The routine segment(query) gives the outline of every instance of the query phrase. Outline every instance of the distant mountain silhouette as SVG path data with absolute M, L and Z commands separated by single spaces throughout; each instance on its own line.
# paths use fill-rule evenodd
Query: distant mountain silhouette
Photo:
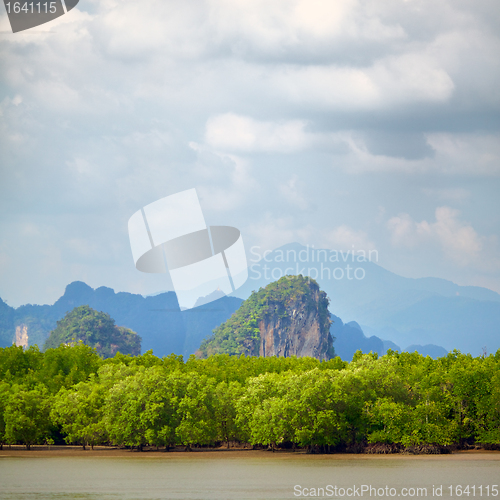
M 28 328 L 29 345 L 37 344 L 42 347 L 49 334 L 56 326 L 56 322 L 62 318 L 75 307 L 83 305 L 88 305 L 95 310 L 107 313 L 116 321 L 117 326 L 124 326 L 137 332 L 142 338 L 142 351 L 154 349 L 154 353 L 162 356 L 175 352 L 179 354 L 183 352 L 185 333 L 182 319 L 175 293 L 169 292 L 152 297 L 145 298 L 141 295 L 123 292 L 115 293 L 111 288 L 101 287 L 94 289 L 82 282 L 77 281 L 68 285 L 63 296 L 52 305 L 24 305 L 12 311 L 12 325 L 6 330 L 2 331 L 1 339 L 4 346 L 12 344 L 12 331 L 18 324 L 26 324 Z
M 150 349 L 160 356 L 172 353 L 187 355 L 194 353 L 204 338 L 210 336 L 214 328 L 224 322 L 253 291 L 265 286 L 286 274 L 310 274 L 330 298 L 330 309 L 339 319 L 344 318 L 348 322 L 338 331 L 332 331 L 337 340 L 334 344 L 336 352 L 347 359 L 354 347 L 383 353 L 388 349 L 401 350 L 398 346 L 409 346 L 422 352 L 437 353 L 431 346 L 436 344 L 446 351 L 456 349 L 478 356 L 485 350 L 490 353 L 500 350 L 500 294 L 482 287 L 460 286 L 446 280 L 435 278 L 404 278 L 386 270 L 374 262 L 359 262 L 359 256 L 325 250 L 319 256 L 317 251 L 293 242 L 265 255 L 266 259 L 256 263 L 254 254 L 250 260 L 249 280 L 231 296 L 225 296 L 205 305 L 207 297 L 198 298 L 198 307 L 181 312 L 175 293 L 167 292 L 148 297 L 124 292 L 116 293 L 108 287 L 93 289 L 82 282 L 71 283 L 61 298 L 52 305 L 23 305 L 15 310 L 0 299 L 0 346 L 8 346 L 14 341 L 16 326 L 25 325 L 28 331 L 29 343 L 42 345 L 57 321 L 76 306 L 85 305 L 110 314 L 119 326 L 125 326 L 137 332 L 142 338 L 142 351 Z M 363 332 L 356 331 L 352 319 Z
M 199 297 L 196 301 L 194 305 L 194 307 L 198 307 L 209 303 L 225 296 L 227 295 L 223 292 L 223 291 L 218 288 L 218 289 L 211 293 L 205 296 L 201 297 Z
M 246 299 L 253 290 L 257 290 L 285 274 L 306 274 L 315 279 L 331 300 L 330 310 L 343 319 L 357 321 L 369 336 L 375 336 L 398 345 L 415 345 L 438 344 L 449 350 L 457 349 L 479 356 L 486 345 L 488 352 L 496 352 L 500 347 L 500 294 L 485 288 L 470 286 L 460 286 L 444 279 L 432 278 L 413 279 L 399 276 L 370 261 L 361 262 L 358 254 L 336 252 L 329 250 L 321 251 L 292 242 L 269 253 L 259 262 L 255 262 L 257 252 L 253 251 L 249 264 L 249 280 L 234 294 Z M 372 260 L 376 260 L 376 254 L 372 254 Z M 356 268 L 361 270 L 354 274 Z
M 0 300 L 0 347 L 10 346 L 14 341 L 16 326 L 26 325 L 30 345 L 38 344 L 41 348 L 51 332 L 56 326 L 56 322 L 64 317 L 66 313 L 78 306 L 87 305 L 96 310 L 108 313 L 115 321 L 117 325 L 127 327 L 138 333 L 142 338 L 142 352 L 152 349 L 156 356 L 165 356 L 173 353 L 186 356 L 195 352 L 203 339 L 211 334 L 213 329 L 228 318 L 239 306 L 243 300 L 231 297 L 223 297 L 205 306 L 181 312 L 174 292 L 166 292 L 158 295 L 145 297 L 141 295 L 124 292 L 115 293 L 111 288 L 101 287 L 94 289 L 82 282 L 77 281 L 68 285 L 63 296 L 52 305 L 24 305 L 14 309 Z
M 331 334 L 335 339 L 333 344 L 336 354 L 345 361 L 351 361 L 355 352 L 360 350 L 366 353 L 371 351 L 383 355 L 386 350 L 383 341 L 376 336 L 366 337 L 358 323 L 353 321 L 346 324 L 337 316 L 331 315 L 332 322 L 330 329 Z
M 424 346 L 418 345 L 411 345 L 404 350 L 411 353 L 416 351 L 424 356 L 429 356 L 433 358 L 444 357 L 449 353 L 445 349 L 439 346 L 430 344 Z
M 446 356 L 448 351 L 440 346 L 430 344 L 425 346 L 417 345 L 412 345 L 404 349 L 392 342 L 383 340 L 374 335 L 367 337 L 362 328 L 358 323 L 354 321 L 344 324 L 339 317 L 332 315 L 331 318 L 333 322 L 330 328 L 331 334 L 335 337 L 334 346 L 337 355 L 341 357 L 344 361 L 351 361 L 355 352 L 359 350 L 366 353 L 371 351 L 383 355 L 390 349 L 394 351 L 402 352 L 403 351 L 412 352 L 416 351 L 425 356 L 429 355 L 430 357 L 435 358 Z

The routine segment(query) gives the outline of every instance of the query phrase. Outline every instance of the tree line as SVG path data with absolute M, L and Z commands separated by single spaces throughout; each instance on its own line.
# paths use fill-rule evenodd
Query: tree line
M 105 444 L 142 448 L 147 445 L 169 448 L 181 445 L 189 449 L 195 446 L 212 446 L 237 442 L 273 447 L 283 446 L 337 450 L 361 443 L 388 443 L 406 447 L 424 444 L 448 445 L 462 442 L 500 444 L 500 350 L 488 356 L 474 357 L 456 351 L 435 360 L 416 353 L 389 352 L 383 356 L 358 352 L 350 363 L 337 358 L 321 362 L 312 358 L 264 358 L 221 354 L 198 360 L 193 355 L 185 362 L 181 356 L 156 357 L 150 352 L 137 356 L 117 354 L 112 358 L 102 359 L 93 349 L 81 343 L 73 346 L 64 345 L 41 352 L 36 346 L 25 350 L 16 346 L 0 349 L 0 444 L 23 444 L 64 443 L 90 446 Z

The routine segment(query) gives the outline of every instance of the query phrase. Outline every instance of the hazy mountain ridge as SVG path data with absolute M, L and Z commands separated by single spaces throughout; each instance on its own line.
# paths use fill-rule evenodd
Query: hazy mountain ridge
M 43 346 L 50 333 L 67 313 L 77 306 L 88 305 L 95 310 L 107 313 L 115 320 L 117 325 L 127 327 L 138 333 L 142 338 L 142 352 L 153 349 L 155 355 L 164 356 L 173 353 L 186 356 L 195 352 L 203 339 L 211 334 L 213 329 L 228 318 L 241 305 L 242 299 L 230 297 L 224 297 L 198 308 L 181 312 L 174 292 L 167 292 L 152 296 L 145 297 L 141 295 L 124 292 L 115 293 L 111 288 L 101 287 L 94 289 L 82 282 L 77 281 L 68 285 L 63 295 L 52 305 L 24 305 L 14 309 L 0 300 L 0 346 L 10 346 L 14 340 L 16 325 L 27 325 L 30 345 L 37 344 Z
M 242 305 L 243 299 L 232 297 L 222 297 L 212 302 L 181 312 L 176 305 L 175 295 L 170 291 L 146 297 L 125 292 L 115 293 L 112 289 L 105 287 L 94 289 L 82 282 L 74 282 L 67 286 L 64 295 L 53 305 L 24 305 L 14 309 L 0 300 L 0 346 L 9 346 L 14 340 L 16 326 L 27 325 L 30 346 L 36 344 L 43 346 L 51 331 L 56 327 L 56 323 L 75 307 L 88 304 L 95 309 L 110 314 L 116 321 L 118 325 L 131 328 L 143 337 L 142 352 L 152 348 L 154 353 L 161 356 L 173 353 L 188 356 L 196 351 L 204 339 L 212 335 L 214 329 L 227 320 Z M 344 360 L 350 361 L 354 353 L 359 349 L 365 352 L 373 351 L 381 355 L 389 348 L 402 351 L 399 345 L 382 339 L 386 336 L 375 335 L 369 327 L 361 327 L 354 321 L 344 324 L 338 316 L 332 315 L 331 334 L 336 338 L 334 345 L 337 354 Z M 423 354 L 431 353 L 425 346 L 415 346 L 417 350 Z M 174 318 L 177 322 L 165 324 L 170 318 Z M 367 329 L 370 336 L 364 336 Z
M 317 282 L 331 300 L 330 309 L 338 318 L 345 318 L 347 326 L 353 319 L 360 325 L 367 338 L 377 337 L 381 342 L 403 347 L 413 345 L 424 347 L 437 344 L 447 350 L 457 349 L 479 356 L 485 347 L 488 353 L 500 349 L 500 294 L 484 288 L 458 285 L 440 278 L 404 278 L 384 269 L 374 262 L 353 262 L 352 254 L 346 254 L 336 262 L 323 262 L 323 268 L 329 267 L 331 271 L 338 267 L 362 268 L 364 279 L 323 279 L 319 275 Z M 50 331 L 56 327 L 56 322 L 76 306 L 85 305 L 110 314 L 119 326 L 125 326 L 137 332 L 143 339 L 142 350 L 154 349 L 155 354 L 162 355 L 173 353 L 188 355 L 195 352 L 204 338 L 211 335 L 213 329 L 225 321 L 253 291 L 265 286 L 275 280 L 265 278 L 263 266 L 283 272 L 297 263 L 298 270 L 321 269 L 321 262 L 279 262 L 276 258 L 280 253 L 304 251 L 308 248 L 298 244 L 288 244 L 266 255 L 267 261 L 249 262 L 249 280 L 234 293 L 239 297 L 223 297 L 194 309 L 181 312 L 175 293 L 165 292 L 145 297 L 127 292 L 114 292 L 111 288 L 101 287 L 94 290 L 83 282 L 75 282 L 68 285 L 63 296 L 52 305 L 24 305 L 14 309 L 0 299 L 0 347 L 13 343 L 16 326 L 27 325 L 30 344 L 43 345 Z M 368 343 L 355 332 L 361 346 L 370 346 L 374 341 Z M 352 339 L 347 337 L 349 353 L 352 348 Z M 342 341 L 341 333 L 338 337 L 337 352 Z M 198 303 L 207 302 L 204 296 Z M 379 353 L 380 344 L 376 342 Z
M 500 348 L 500 294 L 485 288 L 470 286 L 461 286 L 440 278 L 406 278 L 395 274 L 370 261 L 360 262 L 358 256 L 326 250 L 327 257 L 332 256 L 339 260 L 333 262 L 316 259 L 318 250 L 294 243 L 280 247 L 269 253 L 259 262 L 249 262 L 249 280 L 235 293 L 244 298 L 248 297 L 252 291 L 265 286 L 272 280 L 271 275 L 273 270 L 275 279 L 288 268 L 309 272 L 327 294 L 331 301 L 330 309 L 339 317 L 356 321 L 371 335 L 402 345 L 439 344 L 448 350 L 457 349 L 477 355 L 481 354 L 484 346 L 491 353 Z M 343 279 L 333 279 L 333 273 L 338 267 L 344 271 Z M 359 269 L 363 270 L 358 272 L 359 279 L 354 278 L 352 270 Z M 349 264 L 351 280 L 347 278 L 346 268 Z M 300 257 L 307 257 L 309 261 L 300 261 Z M 312 251 L 317 252 L 312 260 Z M 342 274 L 337 270 L 337 277 Z M 267 265 L 267 280 L 265 269 Z
M 351 361 L 355 352 L 359 350 L 366 353 L 371 351 L 383 355 L 390 349 L 401 352 L 404 351 L 412 352 L 416 351 L 425 356 L 429 355 L 433 358 L 441 357 L 446 355 L 448 351 L 442 347 L 432 344 L 422 345 L 414 344 L 402 349 L 400 346 L 390 341 L 383 340 L 376 335 L 366 336 L 364 330 L 358 323 L 354 321 L 344 324 L 340 318 L 331 314 L 332 324 L 329 330 L 335 339 L 334 343 L 335 353 L 345 361 Z

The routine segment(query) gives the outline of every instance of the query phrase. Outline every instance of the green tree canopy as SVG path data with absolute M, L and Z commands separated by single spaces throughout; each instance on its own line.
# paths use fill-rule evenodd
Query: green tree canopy
M 65 442 L 73 444 L 82 444 L 84 449 L 88 445 L 93 446 L 107 441 L 107 435 L 103 420 L 105 398 L 106 394 L 105 387 L 92 376 L 88 382 L 81 382 L 68 390 L 63 387 L 54 399 L 51 412 L 52 421 L 62 426 L 62 432 L 66 435 Z
M 5 428 L 5 438 L 8 443 L 14 444 L 18 442 L 25 444 L 28 450 L 34 444 L 42 443 L 49 437 L 51 424 L 50 417 L 51 396 L 45 386 L 40 384 L 33 389 L 29 390 L 21 386 L 15 386 L 11 391 L 9 399 L 4 412 Z
M 128 328 L 116 326 L 114 320 L 106 313 L 96 311 L 86 305 L 75 308 L 66 314 L 64 318 L 57 322 L 57 327 L 53 330 L 45 343 L 44 348 L 55 348 L 62 344 L 73 345 L 80 341 L 89 346 L 95 348 L 98 354 L 105 358 L 112 357 L 118 352 L 124 354 L 136 355 L 140 354 L 141 337 Z
M 0 350 L 0 443 L 31 445 L 50 441 L 85 444 L 106 443 L 123 446 L 219 446 L 233 441 L 273 447 L 294 445 L 314 449 L 362 449 L 365 443 L 399 444 L 395 449 L 425 445 L 475 444 L 500 445 L 500 350 L 494 355 L 474 357 L 456 351 L 435 360 L 416 353 L 399 353 L 390 351 L 384 356 L 357 352 L 350 364 L 336 359 L 322 362 L 314 358 L 233 356 L 220 354 L 204 359 L 189 358 L 185 363 L 181 356 L 156 357 L 150 352 L 140 356 L 117 354 L 113 358 L 101 359 L 92 348 L 81 343 L 75 345 L 64 345 L 41 352 L 35 346 L 26 350 L 13 346 Z

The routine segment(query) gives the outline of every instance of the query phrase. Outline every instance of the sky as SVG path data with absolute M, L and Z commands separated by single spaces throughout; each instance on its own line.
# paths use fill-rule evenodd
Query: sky
M 54 303 L 71 281 L 80 280 L 95 288 L 105 285 L 119 291 L 148 294 L 169 288 L 165 275 L 143 274 L 134 268 L 126 224 L 134 212 L 157 199 L 195 187 L 208 225 L 230 225 L 240 229 L 246 248 L 262 252 L 290 242 L 339 250 L 377 250 L 379 265 L 400 275 L 414 278 L 432 276 L 500 291 L 500 6 L 497 0 L 153 0 L 80 0 L 77 7 L 53 22 L 13 35 L 4 8 L 0 6 L 0 297 L 10 305 Z

